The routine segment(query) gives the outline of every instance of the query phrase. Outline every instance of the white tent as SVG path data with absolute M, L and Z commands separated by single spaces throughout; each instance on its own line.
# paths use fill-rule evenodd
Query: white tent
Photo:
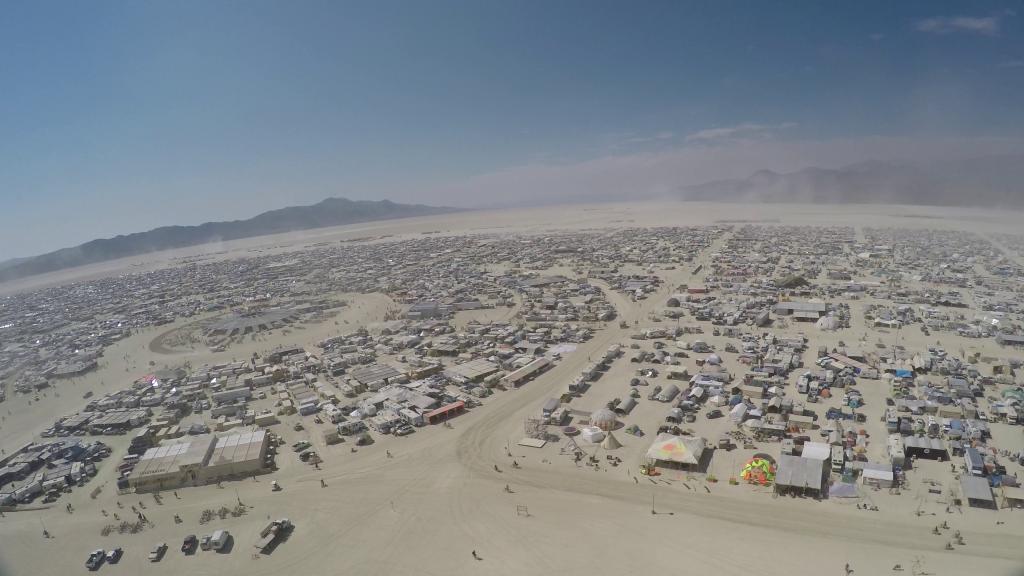
M 605 433 L 599 427 L 594 426 L 583 427 L 581 431 L 581 437 L 584 441 L 592 443 L 600 443 L 605 437 Z
M 734 422 L 738 422 L 742 421 L 747 412 L 749 408 L 747 404 L 741 402 L 735 406 L 730 410 L 730 417 Z
M 606 450 L 612 450 L 617 449 L 622 447 L 621 443 L 617 439 L 610 431 L 607 435 L 601 444 L 601 447 Z
M 803 445 L 802 456 L 804 458 L 819 461 L 827 460 L 831 458 L 831 446 L 825 443 L 819 442 L 807 442 Z

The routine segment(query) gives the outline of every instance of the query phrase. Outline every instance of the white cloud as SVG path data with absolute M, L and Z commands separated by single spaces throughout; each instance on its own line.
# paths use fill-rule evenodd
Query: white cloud
M 774 125 L 751 123 L 743 123 L 735 126 L 704 129 L 687 135 L 686 141 L 692 143 L 716 143 L 741 140 L 761 140 L 772 137 L 779 130 L 794 127 L 795 123 L 786 123 Z
M 948 34 L 960 32 L 992 36 L 998 35 L 1000 26 L 1000 20 L 998 16 L 978 17 L 958 16 L 950 17 L 934 17 L 918 20 L 914 25 L 915 29 L 922 32 L 937 34 Z
M 675 135 L 672 131 L 662 131 L 655 134 L 647 136 L 636 136 L 625 139 L 624 142 L 630 144 L 636 144 L 669 140 L 674 139 Z

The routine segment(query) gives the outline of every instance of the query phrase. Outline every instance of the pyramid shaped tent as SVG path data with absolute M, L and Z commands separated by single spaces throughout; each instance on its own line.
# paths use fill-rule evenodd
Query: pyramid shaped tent
M 608 433 L 604 440 L 601 444 L 601 447 L 606 450 L 612 450 L 617 449 L 622 447 L 621 443 L 617 439 L 610 431 Z
M 666 433 L 661 433 L 648 450 L 647 455 L 648 460 L 662 465 L 662 463 L 671 463 L 687 465 L 695 465 L 699 463 L 706 446 L 704 439 L 699 437 L 691 438 L 684 438 Z

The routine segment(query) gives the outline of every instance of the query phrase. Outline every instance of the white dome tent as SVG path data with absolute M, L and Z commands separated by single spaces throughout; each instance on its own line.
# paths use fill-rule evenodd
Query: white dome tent
M 594 412 L 591 416 L 591 425 L 605 431 L 610 431 L 617 427 L 618 423 L 615 413 L 605 407 Z

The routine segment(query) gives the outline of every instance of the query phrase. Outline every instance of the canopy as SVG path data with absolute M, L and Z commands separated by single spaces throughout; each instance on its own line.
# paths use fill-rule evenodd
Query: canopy
M 1022 402 L 1024 402 L 1024 391 L 1018 388 L 1010 388 L 1002 391 L 1001 395 L 1004 398 L 1012 397 L 1017 399 Z
M 666 433 L 660 433 L 647 452 L 647 458 L 651 460 L 693 465 L 698 464 L 705 448 L 705 440 L 701 438 L 684 438 Z
M 767 485 L 774 481 L 775 473 L 775 468 L 772 462 L 767 459 L 756 456 L 745 464 L 740 474 L 741 478 L 751 483 L 760 484 L 763 486 Z

